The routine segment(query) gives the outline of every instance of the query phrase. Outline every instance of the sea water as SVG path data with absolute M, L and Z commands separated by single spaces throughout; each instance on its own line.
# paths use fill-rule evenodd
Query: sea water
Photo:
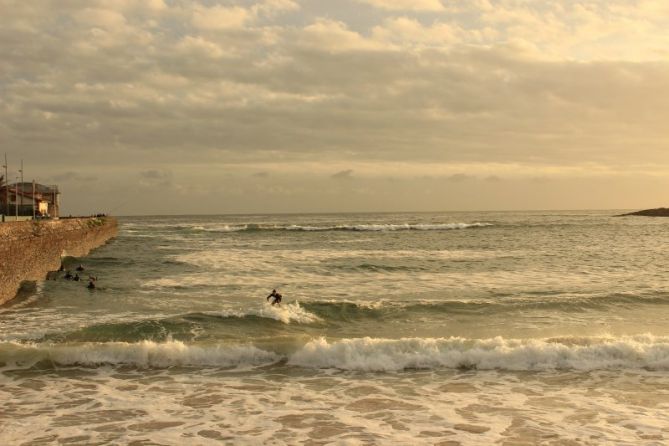
M 64 259 L 69 270 L 82 263 L 86 275 L 98 276 L 97 290 L 86 290 L 86 282 L 65 281 L 61 273 L 23 288 L 18 298 L 0 308 L 0 439 L 2 444 L 342 444 L 439 444 L 443 445 L 532 444 L 669 444 L 669 258 L 666 254 L 669 219 L 614 217 L 612 212 L 461 213 L 132 217 L 119 219 L 119 236 L 84 259 Z M 275 288 L 284 295 L 281 306 L 267 305 L 266 296 Z

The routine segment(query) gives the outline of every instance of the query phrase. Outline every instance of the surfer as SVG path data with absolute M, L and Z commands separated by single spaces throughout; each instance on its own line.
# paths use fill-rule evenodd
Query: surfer
M 82 264 L 78 264 L 80 265 L 76 268 L 76 271 L 80 271 L 78 272 L 84 271 L 84 268 Z
M 68 271 L 70 270 L 66 271 L 66 273 L 64 277 L 64 279 L 68 280 L 72 280 L 73 278 L 73 277 L 70 271 Z
M 87 287 L 90 290 L 92 290 L 96 288 L 95 281 L 93 280 L 89 280 Z
M 282 295 L 275 290 L 277 289 L 273 289 L 271 293 L 266 299 L 269 303 L 270 298 L 273 298 L 273 302 L 272 300 L 271 305 L 280 304 L 282 299 Z

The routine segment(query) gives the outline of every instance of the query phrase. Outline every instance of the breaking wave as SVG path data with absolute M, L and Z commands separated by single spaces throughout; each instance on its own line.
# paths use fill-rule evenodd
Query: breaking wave
M 395 340 L 366 338 L 346 339 L 330 343 L 323 338 L 311 341 L 289 359 L 289 364 L 310 367 L 365 371 L 395 371 L 407 369 L 457 368 L 486 370 L 495 369 L 517 371 L 529 371 L 563 369 L 586 370 L 609 369 L 669 369 L 669 338 L 657 338 L 649 335 L 619 338 L 576 338 L 533 340 L 508 340 L 500 337 L 483 340 L 473 340 L 461 338 L 426 339 L 420 338 L 411 338 Z
M 230 367 L 251 366 L 276 362 L 280 358 L 274 353 L 251 346 L 228 346 L 224 345 L 206 346 L 188 345 L 180 341 L 170 341 L 159 343 L 145 340 L 136 343 L 118 342 L 71 344 L 32 344 L 0 343 L 0 362 L 18 367 L 30 367 L 45 361 L 62 366 L 129 365 L 142 368 L 164 368 L 176 366 Z
M 454 223 L 432 224 L 410 224 L 366 224 L 348 225 L 326 226 L 297 226 L 295 225 L 286 227 L 287 230 L 302 231 L 372 231 L 376 232 L 416 230 L 423 231 L 432 231 L 447 230 L 462 229 L 492 226 L 490 223 Z
M 303 324 L 310 324 L 315 322 L 322 321 L 319 317 L 309 312 L 300 306 L 299 302 L 286 303 L 279 306 L 264 305 L 257 309 L 253 309 L 245 311 L 239 310 L 226 310 L 222 313 L 224 317 L 231 317 L 244 318 L 250 316 L 256 316 L 261 318 L 272 319 L 288 324 L 292 322 Z
M 251 345 L 192 345 L 172 340 L 161 343 L 151 341 L 66 344 L 22 344 L 14 342 L 0 343 L 0 363 L 5 367 L 17 367 L 26 368 L 47 363 L 64 366 L 128 365 L 143 368 L 164 368 L 178 366 L 217 367 L 251 367 L 278 363 L 307 368 L 326 368 L 355 371 L 378 372 L 399 371 L 409 369 L 438 369 L 443 368 L 485 370 L 528 371 L 559 370 L 621 370 L 628 369 L 669 370 L 669 338 L 640 335 L 617 338 L 580 338 L 576 337 L 529 340 L 505 339 L 500 337 L 482 340 L 458 338 L 419 338 L 385 339 L 366 338 L 344 339 L 332 342 L 323 338 L 311 340 L 291 353 L 281 353 L 282 348 L 265 345 L 261 348 Z
M 177 225 L 172 228 L 183 231 L 224 233 L 248 231 L 248 232 L 265 231 L 300 231 L 311 232 L 344 231 L 379 232 L 404 231 L 439 231 L 487 227 L 493 224 L 487 223 L 476 222 L 474 223 L 414 223 L 392 224 L 350 224 L 328 225 L 296 225 L 274 224 L 245 224 L 229 225 L 225 224 L 211 225 Z

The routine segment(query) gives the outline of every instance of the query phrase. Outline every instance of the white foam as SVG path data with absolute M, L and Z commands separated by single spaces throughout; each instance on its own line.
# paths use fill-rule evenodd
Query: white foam
M 453 223 L 431 224 L 361 224 L 327 226 L 307 226 L 293 225 L 286 227 L 287 230 L 300 231 L 331 231 L 335 230 L 364 231 L 372 231 L 376 232 L 413 230 L 432 231 L 462 229 L 480 227 L 493 226 L 489 223 L 477 223 Z
M 194 345 L 172 340 L 161 343 L 146 341 L 134 343 L 117 342 L 70 344 L 25 344 L 14 342 L 0 343 L 0 361 L 11 367 L 29 367 L 42 360 L 49 360 L 60 365 L 79 365 L 92 366 L 104 364 L 162 368 L 171 366 L 238 367 L 270 364 L 286 358 L 290 365 L 311 368 L 329 368 L 362 371 L 395 371 L 409 369 L 471 368 L 481 370 L 537 371 L 542 370 L 614 370 L 635 369 L 669 370 L 669 338 L 640 335 L 618 338 L 577 338 L 526 340 L 495 338 L 480 340 L 457 338 L 414 338 L 392 339 L 356 338 L 329 342 L 323 338 L 312 340 L 297 351 L 287 357 L 249 345 Z
M 135 343 L 118 342 L 71 344 L 25 344 L 10 342 L 0 344 L 0 353 L 2 361 L 19 367 L 29 367 L 40 361 L 49 360 L 60 365 L 77 365 L 92 366 L 104 364 L 121 365 L 129 365 L 140 367 L 201 366 L 229 367 L 238 366 L 251 366 L 276 362 L 279 358 L 276 354 L 248 345 L 218 345 L 206 346 L 188 345 L 179 341 L 169 341 L 161 343 L 150 341 L 143 341 Z
M 179 223 L 152 223 L 134 224 L 126 223 L 122 226 L 126 232 L 133 232 L 140 228 L 151 228 L 161 230 L 183 230 L 213 232 L 233 232 L 249 230 L 266 230 L 273 231 L 278 230 L 301 231 L 398 231 L 413 230 L 433 231 L 476 228 L 494 226 L 490 223 L 479 222 L 467 223 L 463 222 L 441 223 L 358 223 L 351 223 L 323 225 L 293 224 L 270 224 L 256 223 L 250 224 L 238 223 L 234 224 L 226 223 L 194 222 L 189 224 Z
M 247 310 L 225 310 L 223 313 L 224 316 L 229 316 L 242 317 L 250 315 L 277 320 L 287 324 L 294 322 L 304 324 L 314 323 L 321 320 L 317 315 L 310 313 L 300 306 L 299 302 L 292 302 L 288 304 L 272 305 L 267 303 L 258 308 Z
M 232 225 L 224 224 L 222 225 L 204 226 L 200 226 L 193 228 L 199 230 L 207 232 L 236 232 L 243 231 L 248 229 L 248 225 Z
M 313 340 L 290 358 L 289 363 L 297 366 L 368 371 L 393 371 L 406 369 L 471 368 L 489 370 L 495 369 L 521 371 L 566 369 L 585 370 L 614 369 L 669 369 L 669 339 L 647 335 L 620 338 L 589 338 L 560 340 L 509 340 L 499 337 L 483 340 L 470 340 L 456 337 L 435 339 L 407 338 L 397 340 L 365 338 L 346 339 L 330 343 L 324 338 Z

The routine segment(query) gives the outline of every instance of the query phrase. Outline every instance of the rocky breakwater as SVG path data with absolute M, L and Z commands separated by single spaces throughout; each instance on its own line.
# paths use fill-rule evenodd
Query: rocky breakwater
M 13 298 L 23 281 L 40 280 L 45 278 L 48 272 L 58 270 L 63 256 L 81 257 L 86 255 L 93 249 L 102 245 L 117 234 L 117 220 L 111 217 L 102 218 L 71 218 L 67 219 L 0 223 L 0 304 Z

